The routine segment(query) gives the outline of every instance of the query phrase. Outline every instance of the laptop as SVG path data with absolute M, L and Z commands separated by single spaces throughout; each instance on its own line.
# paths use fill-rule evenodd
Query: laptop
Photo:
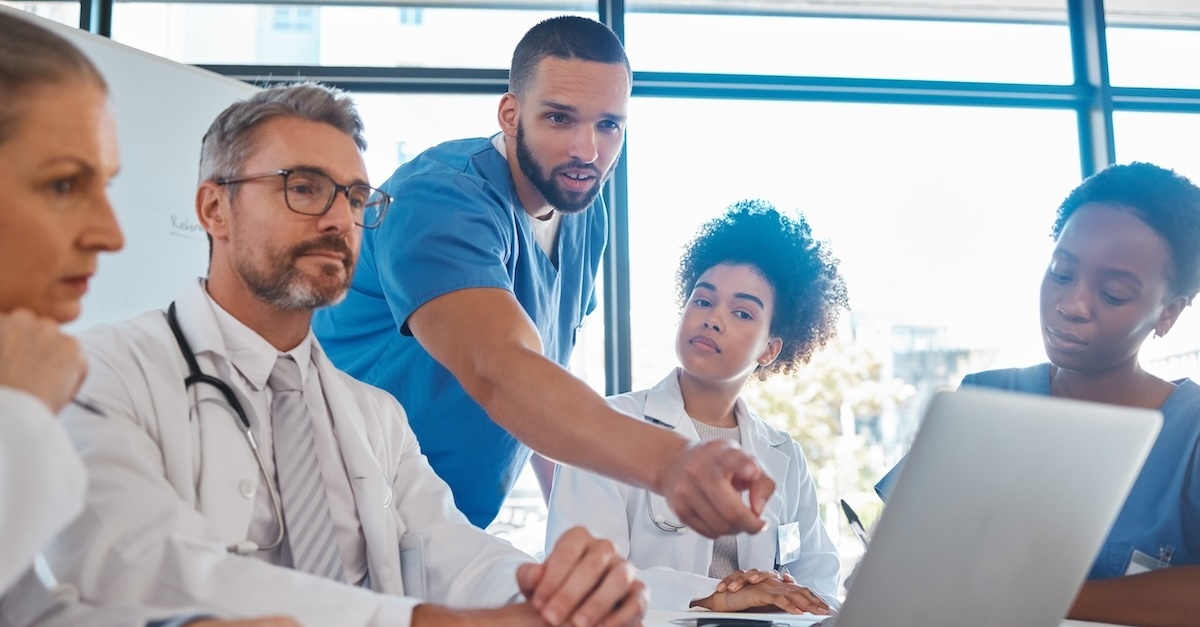
M 1160 412 L 980 388 L 964 388 L 934 396 L 839 614 L 817 624 L 828 627 L 1055 627 L 1062 622 L 1162 426 Z

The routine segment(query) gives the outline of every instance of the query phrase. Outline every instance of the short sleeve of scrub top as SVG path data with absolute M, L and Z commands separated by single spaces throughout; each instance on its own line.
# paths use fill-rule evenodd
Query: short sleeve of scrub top
M 508 257 L 516 236 L 511 218 L 501 211 L 511 206 L 511 199 L 503 196 L 483 179 L 464 174 L 454 176 L 436 175 L 410 177 L 397 189 L 384 189 L 395 198 L 388 216 L 372 236 L 377 245 L 374 251 L 381 287 L 397 325 L 405 335 L 411 335 L 406 323 L 410 315 L 430 300 L 454 291 L 471 288 L 499 288 L 513 291 L 512 283 L 506 269 L 512 261 Z

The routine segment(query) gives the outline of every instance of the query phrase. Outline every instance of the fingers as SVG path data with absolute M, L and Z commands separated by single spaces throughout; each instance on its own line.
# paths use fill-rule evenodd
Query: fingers
M 739 532 L 757 533 L 766 524 L 759 516 L 774 490 L 774 483 L 750 456 L 726 440 L 713 440 L 683 449 L 677 460 L 671 464 L 664 481 L 663 494 L 682 522 L 702 535 L 711 538 Z M 751 506 L 747 507 L 741 497 L 741 491 L 749 491 Z
M 644 602 L 635 601 L 644 587 L 636 578 L 634 569 L 619 555 L 611 541 L 593 538 L 582 526 L 570 530 L 561 537 L 543 564 L 539 579 L 534 586 L 530 602 L 549 624 L 558 625 L 568 622 L 576 627 L 595 625 L 612 616 L 619 621 L 625 616 L 644 614 Z M 518 576 L 530 579 L 532 575 L 527 572 Z
M 619 555 L 611 542 L 593 537 L 583 527 L 576 527 L 562 536 L 538 572 L 527 569 L 517 574 L 520 585 L 532 582 L 533 593 L 530 603 L 539 610 L 543 619 L 553 625 L 569 624 L 575 627 L 588 627 L 594 625 L 631 625 L 639 623 L 648 606 L 648 593 L 643 583 L 636 579 L 636 570 Z
M 558 540 L 552 550 L 545 558 L 541 566 L 541 578 L 532 585 L 532 594 L 526 595 L 533 607 L 541 612 L 546 621 L 557 626 L 566 616 L 566 612 L 574 607 L 580 599 L 576 598 L 573 603 L 568 596 L 559 597 L 559 589 L 566 585 L 568 578 L 586 553 L 591 537 L 584 529 L 576 527 L 569 530 Z M 551 600 L 556 601 L 548 607 Z M 564 595 L 571 595 L 568 590 Z
M 0 314 L 0 385 L 24 391 L 40 399 L 54 412 L 58 412 L 75 396 L 86 374 L 86 359 L 77 341 L 59 330 L 58 323 L 54 320 L 37 316 L 25 309 Z
M 795 582 L 789 575 L 781 575 L 774 570 L 762 571 L 755 569 L 749 569 L 736 571 L 727 576 L 720 581 L 716 588 L 716 592 L 722 592 L 727 589 L 733 593 L 745 585 L 750 585 L 759 583 L 767 579 L 772 578 L 787 582 L 791 578 L 790 584 Z
M 600 627 L 612 627 L 637 626 L 641 625 L 649 606 L 649 589 L 640 581 L 635 581 L 634 585 L 630 587 L 628 594 L 612 609 L 607 618 L 600 623 Z
M 777 608 L 786 612 L 795 614 L 808 612 L 808 613 L 825 615 L 830 613 L 830 608 L 820 597 L 805 587 L 787 583 L 775 578 L 767 578 L 755 584 L 749 584 L 736 591 L 726 591 L 722 600 L 726 611 L 742 611 L 750 609 Z
M 541 564 L 533 563 L 529 563 L 519 566 L 517 572 L 517 580 L 520 592 L 528 599 L 532 599 L 535 590 L 537 585 L 541 579 L 543 569 Z
M 637 624 L 645 611 L 648 600 L 644 584 L 636 579 L 636 568 L 622 561 L 609 570 L 601 583 L 573 613 L 570 618 L 571 625 L 578 627 L 606 624 L 617 625 L 626 625 Z
M 775 482 L 768 476 L 760 471 L 756 477 L 748 479 L 749 483 L 748 487 L 750 508 L 755 517 L 760 517 L 765 509 L 767 504 L 775 490 Z M 747 472 L 739 476 L 740 478 L 751 473 Z

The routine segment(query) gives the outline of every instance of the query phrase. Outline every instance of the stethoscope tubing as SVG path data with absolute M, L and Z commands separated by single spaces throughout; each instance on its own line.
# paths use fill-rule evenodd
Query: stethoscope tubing
M 184 380 L 185 389 L 201 384 L 206 384 L 216 389 L 222 396 L 233 410 L 240 422 L 240 428 L 257 463 L 264 487 L 268 492 L 278 529 L 277 537 L 269 544 L 260 546 L 248 540 L 226 547 L 230 552 L 244 555 L 258 551 L 272 550 L 282 545 L 285 534 L 285 527 L 281 505 L 268 474 L 259 448 L 254 438 L 249 420 L 244 408 L 229 385 L 217 377 L 203 373 L 200 369 L 194 354 L 179 325 L 175 303 L 171 302 L 166 314 L 168 325 L 188 366 L 189 374 Z

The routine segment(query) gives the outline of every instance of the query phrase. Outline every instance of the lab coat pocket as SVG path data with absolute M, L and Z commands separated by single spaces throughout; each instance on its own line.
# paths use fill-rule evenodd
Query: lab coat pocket
M 399 543 L 401 576 L 405 596 L 421 598 L 427 598 L 428 584 L 425 557 L 425 539 L 420 533 L 409 533 L 402 536 Z

